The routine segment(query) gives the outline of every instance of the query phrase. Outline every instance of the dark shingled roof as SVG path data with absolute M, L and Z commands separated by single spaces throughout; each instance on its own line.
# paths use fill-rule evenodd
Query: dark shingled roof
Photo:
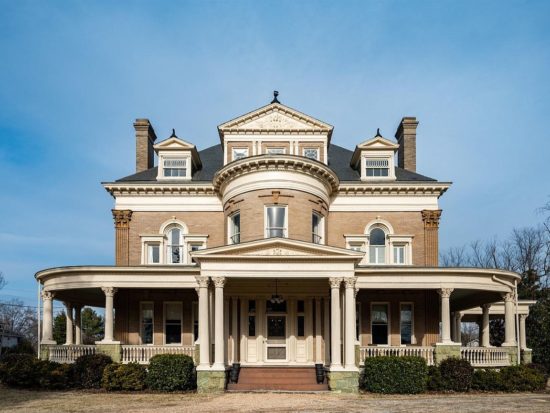
M 360 173 L 350 167 L 350 160 L 354 152 L 331 143 L 328 150 L 328 165 L 337 175 L 341 181 L 360 181 Z M 198 152 L 202 163 L 202 169 L 194 172 L 192 177 L 192 181 L 212 181 L 216 172 L 223 167 L 223 153 L 222 146 L 219 144 Z M 117 180 L 116 182 L 139 182 L 156 181 L 157 173 L 158 169 L 155 167 L 148 170 L 137 173 Z M 437 180 L 397 167 L 396 166 L 395 171 L 397 181 L 435 181 Z

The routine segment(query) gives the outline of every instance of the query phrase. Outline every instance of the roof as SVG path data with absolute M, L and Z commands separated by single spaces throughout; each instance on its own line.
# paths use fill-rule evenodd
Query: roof
M 360 172 L 351 168 L 350 163 L 353 151 L 331 144 L 328 149 L 328 165 L 337 175 L 340 181 L 360 181 Z M 215 173 L 223 167 L 223 152 L 222 145 L 218 144 L 198 152 L 202 163 L 202 168 L 194 172 L 192 177 L 192 181 L 202 182 L 207 181 L 209 182 L 213 180 Z M 157 166 L 153 168 L 119 179 L 115 182 L 142 182 L 155 181 L 158 173 Z M 429 181 L 433 182 L 437 180 L 397 167 L 395 167 L 396 181 Z

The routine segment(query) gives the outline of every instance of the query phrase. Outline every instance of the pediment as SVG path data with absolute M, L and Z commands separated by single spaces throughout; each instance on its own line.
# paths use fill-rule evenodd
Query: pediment
M 195 145 L 192 144 L 177 137 L 171 137 L 154 145 L 155 150 L 191 150 L 195 149 Z
M 400 147 L 398 144 L 380 136 L 372 138 L 361 143 L 357 145 L 357 148 L 362 149 L 373 149 L 392 150 L 396 150 Z
M 278 131 L 282 130 L 311 131 L 324 131 L 331 134 L 333 128 L 332 126 L 279 103 L 272 103 L 257 110 L 229 121 L 223 124 L 218 127 L 221 135 L 225 132 L 246 131 L 256 130 L 261 131 Z

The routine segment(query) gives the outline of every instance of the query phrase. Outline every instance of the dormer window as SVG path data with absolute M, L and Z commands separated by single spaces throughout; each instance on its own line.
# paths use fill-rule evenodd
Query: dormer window
M 319 149 L 317 148 L 304 148 L 303 151 L 303 156 L 307 158 L 315 160 L 319 160 Z
M 180 158 L 176 159 L 172 159 L 168 158 L 163 160 L 163 177 L 187 177 L 187 167 L 188 169 L 187 159 L 182 159 Z
M 247 157 L 249 153 L 248 150 L 248 148 L 233 148 L 232 153 L 232 160 L 234 161 Z
M 389 159 L 379 158 L 365 158 L 365 166 L 366 170 L 365 173 L 367 177 L 389 177 Z

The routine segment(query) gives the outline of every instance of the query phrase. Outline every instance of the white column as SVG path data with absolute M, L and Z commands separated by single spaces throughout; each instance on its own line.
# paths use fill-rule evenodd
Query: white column
M 101 343 L 114 343 L 114 296 L 118 288 L 110 287 L 103 287 L 101 288 L 105 295 L 105 327 L 104 338 Z
M 357 370 L 355 363 L 355 353 L 356 331 L 356 324 L 355 320 L 356 316 L 355 297 L 355 288 L 356 280 L 354 276 L 349 278 L 344 278 L 345 288 L 345 366 L 346 370 Z
M 239 343 L 239 338 L 240 340 L 238 329 L 238 298 L 233 296 L 232 301 L 232 334 L 231 332 L 232 338 L 232 363 L 239 363 L 239 353 L 238 349 Z
M 76 345 L 80 345 L 82 344 L 81 323 L 81 316 L 82 306 L 78 305 L 74 307 L 75 313 L 75 323 L 74 321 L 75 329 L 75 343 Z
M 323 319 L 324 325 L 323 338 L 325 346 L 324 362 L 325 366 L 329 364 L 330 356 L 330 315 L 329 317 L 330 311 L 330 303 L 328 297 L 325 297 L 323 300 L 324 309 L 323 310 Z
M 229 353 L 229 344 L 228 344 L 230 333 L 229 334 L 230 306 L 229 299 L 224 299 L 224 314 L 226 315 L 224 318 L 224 336 L 223 334 L 224 340 L 224 365 L 228 365 L 228 360 L 231 356 Z
M 215 306 L 214 293 L 214 289 L 211 283 L 208 290 L 208 302 L 209 306 L 208 311 L 209 321 L 208 319 L 209 331 L 209 343 L 208 347 L 210 352 L 210 356 L 209 358 L 212 362 L 213 356 L 212 348 L 213 349 L 215 333 L 214 328 L 214 318 Z
M 482 319 L 480 333 L 481 331 L 481 340 L 480 345 L 483 347 L 490 347 L 490 310 L 491 304 L 483 304 L 482 307 Z
M 505 303 L 505 340 L 502 346 L 516 346 L 515 324 L 514 297 L 513 293 L 507 293 L 502 296 Z
M 526 338 L 526 322 L 527 314 L 520 314 L 519 318 L 520 324 L 519 333 L 520 331 L 520 347 L 523 351 L 523 349 L 527 349 Z
M 53 339 L 53 303 L 54 293 L 50 291 L 42 291 L 43 307 L 43 320 L 42 337 L 41 344 L 57 344 Z
M 70 345 L 74 344 L 73 325 L 73 308 L 72 303 L 68 302 L 65 302 L 66 312 L 66 340 L 65 345 Z
M 443 288 L 437 291 L 441 298 L 441 321 L 442 325 L 441 330 L 441 344 L 452 344 L 450 332 L 451 328 L 450 315 L 450 297 L 453 291 L 453 288 Z
M 455 330 L 454 328 L 455 333 L 454 342 L 457 343 L 461 343 L 461 322 L 463 315 L 459 312 L 455 312 L 454 318 L 455 326 Z
M 323 364 L 322 349 L 321 323 L 321 300 L 318 296 L 315 299 L 315 364 Z
M 198 310 L 199 314 L 199 341 L 200 355 L 199 353 L 200 362 L 198 369 L 210 369 L 210 341 L 209 334 L 210 336 L 209 317 L 209 278 L 205 276 L 195 276 L 196 279 L 199 286 L 198 290 L 199 302 Z
M 220 370 L 225 370 L 224 355 L 225 342 L 224 341 L 224 286 L 226 281 L 226 277 L 213 277 L 213 281 L 215 286 L 215 318 L 214 322 L 215 326 L 214 338 L 215 348 L 215 353 L 213 369 Z
M 340 286 L 343 278 L 330 278 L 329 280 L 331 291 L 331 359 L 330 368 L 333 370 L 337 370 L 342 368 L 341 361 L 341 329 L 340 322 L 341 318 L 340 311 Z

